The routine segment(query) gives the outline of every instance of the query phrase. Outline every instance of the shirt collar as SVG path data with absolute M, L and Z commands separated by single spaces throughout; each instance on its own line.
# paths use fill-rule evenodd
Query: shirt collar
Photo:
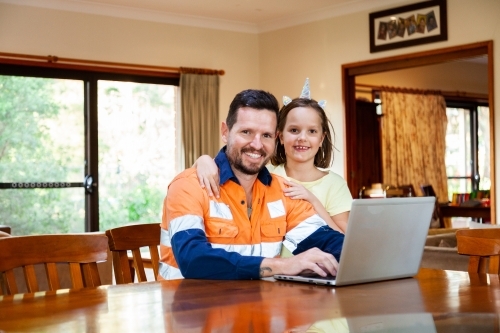
M 231 167 L 228 159 L 226 153 L 227 146 L 224 146 L 217 155 L 214 160 L 219 169 L 220 175 L 220 184 L 222 185 L 228 181 L 228 180 L 232 180 L 238 184 L 240 184 Z M 257 175 L 257 179 L 262 183 L 267 186 L 271 185 L 272 176 L 265 166 Z

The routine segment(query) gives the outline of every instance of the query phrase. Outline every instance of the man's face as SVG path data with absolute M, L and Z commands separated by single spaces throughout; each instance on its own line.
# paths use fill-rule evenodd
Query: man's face
M 276 116 L 274 112 L 267 110 L 258 110 L 248 107 L 244 107 L 239 109 L 236 122 L 230 131 L 224 121 L 221 126 L 222 140 L 227 144 L 227 149 L 226 154 L 233 169 L 238 171 L 246 175 L 256 175 L 268 162 L 274 153 L 277 122 Z

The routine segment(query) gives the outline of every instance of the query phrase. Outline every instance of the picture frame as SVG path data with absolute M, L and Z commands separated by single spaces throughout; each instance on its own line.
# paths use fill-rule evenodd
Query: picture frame
M 448 39 L 447 23 L 447 7 L 446 0 L 431 0 L 395 8 L 371 13 L 369 15 L 370 53 L 436 42 L 440 41 L 444 41 Z

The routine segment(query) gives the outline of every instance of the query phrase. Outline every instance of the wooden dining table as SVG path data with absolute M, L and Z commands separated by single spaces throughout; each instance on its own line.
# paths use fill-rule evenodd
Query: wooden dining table
M 499 332 L 500 284 L 498 275 L 470 274 L 466 272 L 426 269 L 422 268 L 416 277 L 396 280 L 339 287 L 319 286 L 296 282 L 278 281 L 273 279 L 242 281 L 180 280 L 104 286 L 77 290 L 63 290 L 56 292 L 45 292 L 0 297 L 0 332 L 275 332 L 381 332 L 406 330 L 412 332 Z

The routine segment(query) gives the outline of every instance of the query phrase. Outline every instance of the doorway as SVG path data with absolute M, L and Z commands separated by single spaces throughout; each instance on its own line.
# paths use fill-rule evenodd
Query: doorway
M 383 72 L 424 66 L 443 63 L 455 60 L 486 55 L 488 60 L 488 96 L 490 108 L 489 119 L 490 117 L 490 145 L 491 167 L 491 191 L 490 191 L 492 211 L 491 213 L 492 223 L 495 223 L 495 182 L 494 165 L 495 159 L 494 150 L 494 124 L 493 117 L 494 113 L 493 96 L 493 44 L 491 41 L 483 42 L 429 51 L 348 64 L 342 65 L 343 98 L 345 109 L 346 157 L 345 163 L 346 171 L 346 180 L 353 196 L 357 197 L 357 191 L 364 185 L 359 182 L 356 173 L 358 162 L 357 146 L 358 146 L 356 130 L 357 123 L 356 118 L 355 80 L 356 76 Z

